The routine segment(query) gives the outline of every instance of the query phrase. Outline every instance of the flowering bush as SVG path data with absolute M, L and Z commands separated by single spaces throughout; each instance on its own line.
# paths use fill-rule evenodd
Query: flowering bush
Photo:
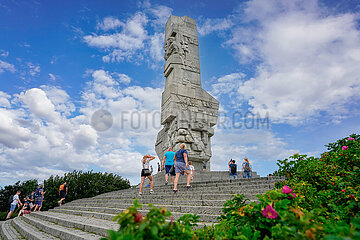
M 316 158 L 297 154 L 289 158 L 278 162 L 279 170 L 273 174 L 280 176 L 285 176 L 286 180 L 277 183 L 275 190 L 269 191 L 262 195 L 257 195 L 258 201 L 247 204 L 248 199 L 244 199 L 244 195 L 236 195 L 224 204 L 223 213 L 219 218 L 220 222 L 212 226 L 206 226 L 201 229 L 192 230 L 200 218 L 196 215 L 187 214 L 175 222 L 169 212 L 163 208 L 152 208 L 145 217 L 140 214 L 137 209 L 142 206 L 135 201 L 133 206 L 116 217 L 121 227 L 118 231 L 109 231 L 109 239 L 229 239 L 312 239 L 360 239 L 360 206 L 358 200 L 360 196 L 360 135 L 352 135 L 327 146 L 329 151 Z M 165 220 L 170 218 L 170 222 Z
M 193 228 L 198 220 L 199 216 L 190 214 L 186 214 L 176 221 L 171 217 L 171 213 L 164 208 L 157 208 L 149 204 L 152 207 L 147 214 L 144 216 L 137 210 L 143 206 L 138 203 L 138 199 L 134 200 L 134 205 L 115 217 L 114 219 L 119 223 L 120 227 L 118 231 L 109 230 L 109 238 L 102 238 L 105 239 L 127 240 L 134 239 L 181 239 L 185 240 L 194 238 L 194 233 Z M 165 221 L 170 217 L 170 221 Z
M 305 155 L 295 155 L 278 163 L 279 169 L 275 174 L 279 176 L 286 176 L 286 181 L 277 183 L 277 187 L 281 188 L 285 184 L 293 189 L 297 194 L 300 200 L 299 201 L 300 206 L 310 211 L 316 209 L 319 221 L 331 221 L 335 222 L 342 221 L 349 223 L 352 218 L 359 215 L 360 207 L 359 199 L 360 195 L 360 136 L 354 134 L 347 138 L 341 139 L 334 143 L 327 145 L 329 151 L 321 154 L 321 158 L 308 157 Z

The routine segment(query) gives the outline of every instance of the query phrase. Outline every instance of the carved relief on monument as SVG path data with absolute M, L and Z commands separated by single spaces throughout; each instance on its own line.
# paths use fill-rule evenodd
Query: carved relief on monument
M 165 89 L 163 93 L 162 103 L 161 122 L 164 127 L 158 134 L 157 140 L 155 146 L 159 159 L 163 159 L 164 154 L 169 146 L 173 146 L 174 150 L 178 150 L 181 143 L 185 143 L 189 154 L 189 160 L 192 160 L 196 168 L 201 166 L 203 160 L 209 161 L 211 154 L 211 138 L 214 134 L 214 130 L 212 127 L 216 124 L 219 105 L 218 101 L 201 88 L 200 66 L 196 24 L 195 20 L 188 17 L 182 17 L 170 16 L 165 28 L 165 45 L 164 43 L 165 55 L 164 75 L 166 78 Z

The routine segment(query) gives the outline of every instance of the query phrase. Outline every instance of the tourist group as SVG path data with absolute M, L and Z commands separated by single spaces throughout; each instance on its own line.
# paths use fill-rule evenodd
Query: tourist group
M 18 216 L 22 216 L 24 214 L 30 214 L 31 212 L 40 211 L 43 205 L 44 198 L 46 191 L 45 193 L 44 187 L 43 185 L 39 185 L 36 190 L 30 193 L 21 201 L 19 197 L 21 193 L 21 191 L 17 191 L 15 195 L 10 196 L 9 201 L 10 206 L 10 210 L 6 218 L 7 221 L 12 215 L 17 207 L 22 207 L 18 214 Z M 65 181 L 59 188 L 59 193 L 60 199 L 57 203 L 61 206 L 63 201 L 65 200 L 68 192 L 68 187 Z
M 182 143 L 179 150 L 175 153 L 172 149 L 172 147 L 169 147 L 167 152 L 164 155 L 163 161 L 161 165 L 158 162 L 158 173 L 162 165 L 162 170 L 165 170 L 165 185 L 167 185 L 170 177 L 173 184 L 174 185 L 173 192 L 177 194 L 178 190 L 177 187 L 180 176 L 186 174 L 187 176 L 187 181 L 186 188 L 191 188 L 190 182 L 193 182 L 194 177 L 195 169 L 191 161 L 188 160 L 188 153 L 186 149 L 186 144 Z M 152 168 L 149 163 L 156 158 L 150 155 L 145 155 L 142 159 L 141 181 L 139 189 L 139 196 L 141 196 L 144 182 L 147 177 L 150 181 L 150 194 L 154 193 L 153 189 L 154 181 L 152 174 Z M 242 165 L 241 174 L 244 178 L 249 177 L 247 178 L 252 178 L 252 168 L 249 161 L 246 156 Z M 230 179 L 232 180 L 237 179 L 237 165 L 234 160 L 231 159 L 228 164 L 229 170 Z M 206 163 L 207 162 L 203 161 L 203 171 L 206 171 Z

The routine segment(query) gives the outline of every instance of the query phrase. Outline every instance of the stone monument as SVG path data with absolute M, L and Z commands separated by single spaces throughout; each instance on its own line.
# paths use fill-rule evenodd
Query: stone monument
M 166 79 L 164 92 L 162 94 L 161 117 L 162 130 L 158 134 L 155 146 L 156 152 L 161 161 L 170 145 L 175 151 L 179 150 L 181 143 L 185 143 L 187 148 L 189 160 L 193 162 L 195 169 L 201 169 L 203 161 L 206 161 L 208 170 L 210 169 L 211 147 L 211 143 L 210 139 L 214 134 L 214 127 L 217 121 L 219 102 L 207 92 L 201 88 L 201 84 L 199 52 L 196 21 L 187 16 L 179 17 L 171 15 L 166 23 L 165 34 L 165 43 L 164 45 L 165 53 L 164 57 L 166 61 L 164 67 L 164 75 Z

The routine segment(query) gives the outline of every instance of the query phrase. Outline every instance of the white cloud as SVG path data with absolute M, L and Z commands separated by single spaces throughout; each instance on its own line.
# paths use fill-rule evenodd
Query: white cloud
M 50 80 L 55 81 L 56 79 L 55 75 L 51 73 L 47 74 L 49 75 Z
M 215 96 L 216 97 L 221 97 L 219 96 L 224 95 L 228 96 L 230 94 L 234 94 L 238 90 L 239 86 L 245 77 L 246 75 L 242 73 L 233 73 L 221 77 L 217 79 L 216 83 L 212 84 L 211 94 Z
M 29 69 L 29 73 L 31 76 L 35 76 L 39 74 L 40 72 L 40 66 L 38 65 L 34 65 L 33 63 L 29 62 L 28 61 L 27 65 Z
M 171 14 L 173 10 L 173 9 L 163 5 L 161 5 L 151 8 L 149 8 L 150 13 L 154 15 L 155 17 L 155 18 L 152 22 L 153 24 L 158 25 L 163 27 Z
M 2 73 L 6 71 L 12 72 L 12 73 L 16 71 L 16 70 L 13 64 L 8 63 L 4 61 L 0 60 L 0 73 Z
M 0 107 L 10 107 L 10 104 L 9 100 L 11 96 L 7 94 L 4 92 L 0 91 Z
M 54 106 L 56 111 L 66 116 L 68 116 L 73 112 L 75 111 L 75 105 L 71 102 L 70 97 L 65 91 L 58 87 L 51 86 L 47 86 L 43 85 L 42 87 L 41 85 L 41 89 L 45 91 L 46 95 Z
M 111 16 L 105 17 L 102 21 L 98 23 L 96 28 L 103 31 L 83 36 L 83 40 L 88 46 L 96 48 L 103 52 L 102 60 L 106 63 L 128 61 L 140 64 L 144 61 L 148 63 L 151 68 L 159 68 L 164 60 L 163 57 L 164 52 L 163 48 L 164 34 L 164 27 L 166 22 L 172 11 L 172 9 L 166 6 L 162 5 L 151 6 L 150 2 L 147 1 L 139 3 L 139 7 L 143 8 L 142 11 L 138 11 L 133 15 L 126 19 L 119 19 Z M 148 32 L 154 32 L 151 34 Z M 147 57 L 148 54 L 150 58 Z
M 255 0 L 248 2 L 245 6 L 243 18 L 250 24 L 232 29 L 230 39 L 226 41 L 224 45 L 233 49 L 235 57 L 242 63 L 252 63 L 254 59 L 258 64 L 253 78 L 239 82 L 238 95 L 245 98 L 253 113 L 263 115 L 268 113 L 273 122 L 283 122 L 296 125 L 320 115 L 325 114 L 337 119 L 347 115 L 351 103 L 359 98 L 360 86 L 360 72 L 358 68 L 360 64 L 360 32 L 357 26 L 358 16 L 350 13 L 334 15 L 318 5 L 316 1 L 281 1 Z
M 111 29 L 115 29 L 124 26 L 124 25 L 121 21 L 116 18 L 109 16 L 111 17 L 105 17 L 101 23 L 100 21 L 97 25 L 97 28 L 104 30 L 102 31 L 107 31 Z
M 215 19 L 206 19 L 204 23 L 200 26 L 199 25 L 198 30 L 199 34 L 203 36 L 211 33 L 217 31 L 222 31 L 230 29 L 234 24 L 232 20 L 228 18 L 217 18 Z
M 55 111 L 55 107 L 54 105 L 43 90 L 36 88 L 32 88 L 20 94 L 19 97 L 30 111 L 31 113 L 40 118 L 45 119 L 51 122 L 60 122 L 60 115 L 59 113 Z
M 9 52 L 4 50 L 0 50 L 0 56 L 6 58 L 7 56 L 8 58 Z
M 164 50 L 163 45 L 164 39 L 165 37 L 163 33 L 155 33 L 154 35 L 150 37 L 150 55 L 152 58 L 153 59 L 157 61 L 157 62 L 165 60 L 164 59 Z
M 29 130 L 25 128 L 20 126 L 21 125 L 17 122 L 18 118 L 16 115 L 20 113 L 14 110 L 8 110 L 1 108 L 0 109 L 0 143 L 9 148 L 15 148 L 23 146 L 24 143 L 30 140 L 31 136 L 30 132 Z
M 125 84 L 129 84 L 131 82 L 131 78 L 127 75 L 126 74 L 114 73 L 114 76 L 118 78 L 117 79 L 121 82 Z
M 138 182 L 138 176 L 141 156 L 146 153 L 154 154 L 154 142 L 159 129 L 153 127 L 154 123 L 160 123 L 160 115 L 156 114 L 160 104 L 162 90 L 158 88 L 142 87 L 138 86 L 124 87 L 122 83 L 128 83 L 131 78 L 124 73 L 114 73 L 100 69 L 101 70 L 88 70 L 86 76 L 90 78 L 82 94 L 82 101 L 77 103 L 78 111 L 75 112 L 75 103 L 63 89 L 53 86 L 45 86 L 29 89 L 13 96 L 6 93 L 0 92 L 0 101 L 6 108 L 0 108 L 0 163 L 2 167 L 0 171 L 0 179 L 4 185 L 33 177 L 41 179 L 46 178 L 52 173 L 59 174 L 76 169 L 89 170 L 94 166 L 109 172 L 115 172 Z M 98 132 L 90 125 L 92 114 L 99 109 L 106 109 L 113 115 L 113 124 L 108 131 Z M 138 149 L 143 149 L 141 154 Z M 3 176 L 8 176 L 4 181 Z
M 146 15 L 138 11 L 136 14 L 127 20 L 122 29 L 120 33 L 107 34 L 101 35 L 88 35 L 84 36 L 84 40 L 89 46 L 98 48 L 102 49 L 106 49 L 112 52 L 106 56 L 102 59 L 106 62 L 110 62 L 121 61 L 125 59 L 130 60 L 136 54 L 136 50 L 143 48 L 144 42 L 147 37 L 147 32 L 145 28 L 148 21 Z
M 74 134 L 73 141 L 74 145 L 77 150 L 82 150 L 90 147 L 96 144 L 98 136 L 97 133 L 91 126 L 87 125 L 80 125 L 79 130 L 75 131 Z
M 287 143 L 282 139 L 269 130 L 252 128 L 254 129 L 242 129 L 244 130 L 238 129 L 232 129 L 231 132 L 223 129 L 216 129 L 214 137 L 212 139 L 212 150 L 213 154 L 211 163 L 212 165 L 212 170 L 227 170 L 227 163 L 232 158 L 239 164 L 243 161 L 244 157 L 248 157 L 255 171 L 263 176 L 268 174 L 272 169 L 261 169 L 261 166 L 267 162 L 271 162 L 275 163 L 278 159 L 282 159 L 300 151 L 296 149 L 289 149 Z

